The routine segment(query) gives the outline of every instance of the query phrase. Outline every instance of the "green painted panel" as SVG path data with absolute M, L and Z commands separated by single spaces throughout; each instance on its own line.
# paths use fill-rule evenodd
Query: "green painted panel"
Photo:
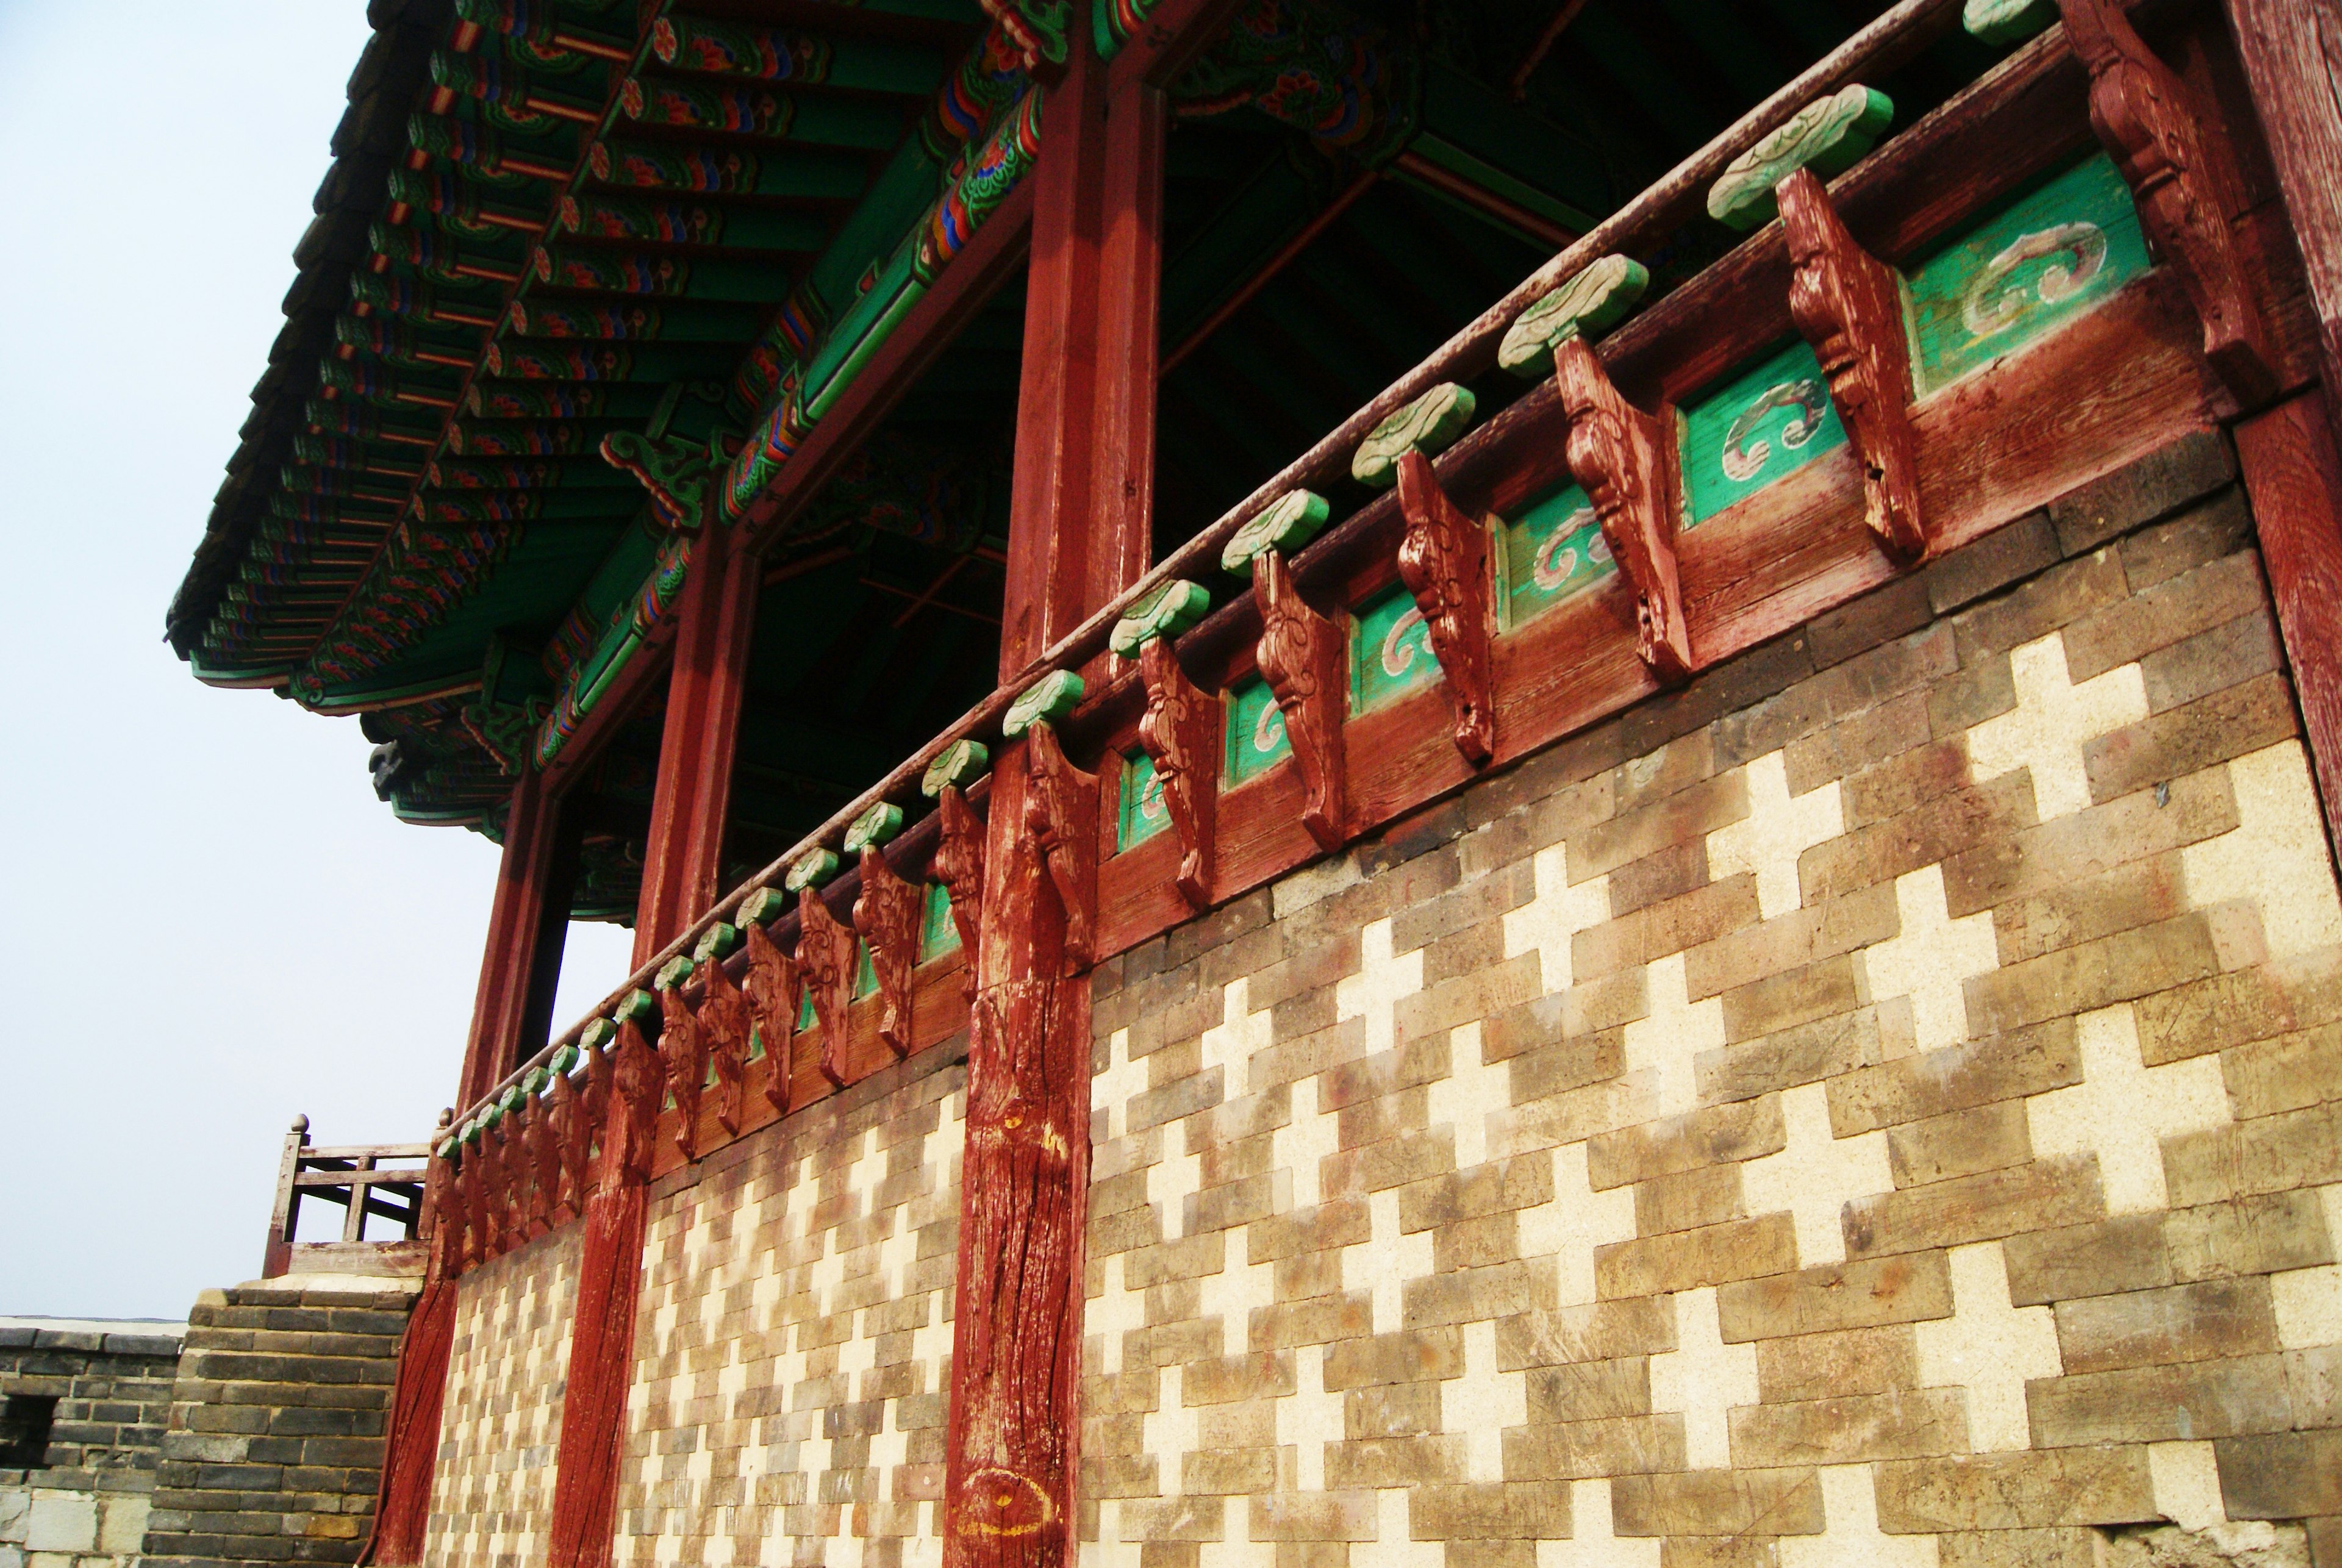
M 1974 230 L 1927 258 L 1908 277 L 1907 297 L 1921 394 L 1937 390 L 2029 342 L 2112 294 L 2151 266 L 2129 190 L 2109 158 L 2093 157 L 2007 205 Z
M 922 962 L 948 954 L 960 946 L 960 939 L 956 924 L 951 914 L 951 904 L 947 889 L 940 883 L 929 883 L 925 891 L 918 959 Z
M 1364 714 L 1383 706 L 1437 676 L 1438 669 L 1420 610 L 1404 584 L 1388 591 L 1355 614 L 1351 644 L 1352 712 Z
M 810 986 L 801 992 L 801 1000 L 796 1027 L 799 1032 L 814 1027 L 817 1021 L 813 1004 Z
M 1573 484 L 1539 501 L 1501 532 L 1498 578 L 1501 625 L 1510 630 L 1615 572 L 1616 565 L 1590 501 L 1582 488 Z
M 877 988 L 870 947 L 866 942 L 857 942 L 856 976 L 852 995 L 856 998 L 874 994 Z
M 1682 449 L 1688 528 L 1793 473 L 1845 443 L 1847 436 L 1811 347 L 1801 339 L 1793 341 L 1688 404 L 1684 414 Z
M 1226 774 L 1233 785 L 1258 775 L 1291 753 L 1283 716 L 1266 681 L 1256 677 L 1229 692 L 1226 735 Z
M 1126 852 L 1165 830 L 1169 822 L 1163 789 L 1151 757 L 1142 750 L 1126 754 L 1121 774 L 1116 846 L 1117 853 Z

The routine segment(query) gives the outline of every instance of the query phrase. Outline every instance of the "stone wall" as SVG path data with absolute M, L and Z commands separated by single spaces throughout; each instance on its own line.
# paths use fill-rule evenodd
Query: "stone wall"
M 145 1529 L 184 1325 L 170 1323 L 0 1318 L 0 1398 L 55 1400 L 47 1446 L 37 1465 L 20 1469 L 0 1468 L 0 1568 L 116 1568 L 135 1554 Z
M 583 1227 L 573 1223 L 469 1271 L 458 1282 L 456 1316 L 443 1405 L 431 1509 L 425 1533 L 428 1562 L 468 1568 L 505 1568 L 543 1562 L 548 1531 Z
M 1156 1568 L 1365 1565 L 2084 1564 L 2103 1561 L 2307 1563 L 2302 1521 L 2342 1514 L 2342 915 L 2244 503 L 2218 436 L 2172 448 L 1655 701 L 1105 965 L 1097 978 L 1081 1532 L 1096 1562 Z M 2324 1563 L 2342 1563 L 2342 1525 L 2313 1523 Z
M 414 1299 L 414 1283 L 394 1279 L 294 1274 L 203 1293 L 192 1313 L 177 1371 L 145 1549 L 146 1562 L 178 1568 L 205 1568 L 219 1563 L 353 1563 L 369 1530 L 398 1342 Z
M 965 1036 L 911 1057 L 656 1183 L 646 1230 L 646 1261 L 616 1527 L 618 1563 L 756 1563 L 886 1568 L 941 1563 L 939 1519 L 965 1109 Z

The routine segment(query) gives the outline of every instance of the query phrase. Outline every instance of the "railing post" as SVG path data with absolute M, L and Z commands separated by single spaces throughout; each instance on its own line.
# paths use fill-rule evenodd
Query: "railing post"
M 261 1278 L 278 1278 L 289 1270 L 293 1240 L 295 1233 L 300 1198 L 295 1181 L 300 1166 L 302 1152 L 309 1143 L 307 1116 L 295 1115 L 285 1140 Z

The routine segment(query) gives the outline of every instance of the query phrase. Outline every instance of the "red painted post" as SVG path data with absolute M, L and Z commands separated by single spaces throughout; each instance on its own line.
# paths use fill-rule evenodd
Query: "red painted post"
M 2269 584 L 2307 734 L 2314 774 L 2322 798 L 2330 846 L 2342 857 L 2342 456 L 2336 449 L 2328 393 L 2315 387 L 2237 424 L 2235 433 L 2241 473 L 2252 507 Z
M 759 583 L 758 560 L 742 548 L 736 533 L 713 518 L 712 505 L 694 545 L 681 604 L 666 704 L 650 831 L 635 934 L 633 964 L 638 965 L 663 948 L 715 901 L 720 890 L 723 839 Z
M 516 1063 L 525 1025 L 534 969 L 549 899 L 556 894 L 558 854 L 558 806 L 533 768 L 517 781 L 506 818 L 503 852 L 456 1104 L 468 1107 L 487 1093 Z

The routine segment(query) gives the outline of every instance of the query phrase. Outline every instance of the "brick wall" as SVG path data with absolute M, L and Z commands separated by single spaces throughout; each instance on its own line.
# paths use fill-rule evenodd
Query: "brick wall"
M 460 1280 L 426 1536 L 428 1562 L 455 1568 L 508 1568 L 542 1562 L 549 1522 L 583 1227 L 573 1223 L 467 1272 Z
M 411 1281 L 295 1274 L 203 1293 L 192 1313 L 176 1377 L 144 1549 L 146 1562 L 175 1568 L 204 1568 L 218 1563 L 353 1563 L 370 1528 L 398 1341 L 415 1294 Z
M 2342 916 L 2244 504 L 2217 435 L 2169 449 L 1702 679 L 1108 964 L 1097 975 L 1082 1533 L 1098 1563 L 1359 1565 L 2086 1564 L 2100 1560 L 2307 1562 L 2298 1520 L 2342 1513 Z M 2317 1523 L 2323 1563 L 2342 1563 L 2342 1526 Z
M 145 1529 L 184 1325 L 171 1323 L 0 1318 L 0 1396 L 55 1400 L 48 1445 L 37 1466 L 0 1470 L 0 1568 L 114 1568 L 135 1555 Z
M 912 1057 L 656 1183 L 646 1223 L 645 1272 L 616 1530 L 619 1563 L 775 1563 L 889 1568 L 941 1562 L 935 1500 L 941 1492 L 965 1096 L 965 1036 Z

